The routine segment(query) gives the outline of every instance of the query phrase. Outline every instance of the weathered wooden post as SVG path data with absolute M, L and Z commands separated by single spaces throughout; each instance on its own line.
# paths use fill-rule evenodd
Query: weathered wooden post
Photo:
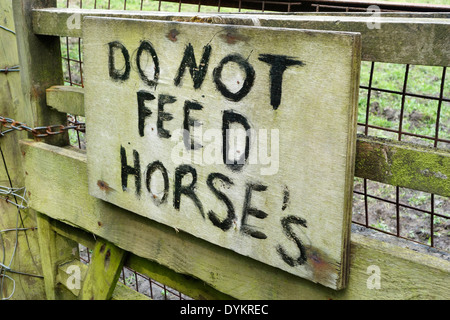
M 0 257 L 4 257 L 3 263 L 4 267 L 0 266 L 0 298 L 23 299 L 41 299 L 45 297 L 40 262 L 35 219 L 29 210 L 20 209 L 11 203 L 21 202 L 11 194 L 2 196 L 0 203 L 0 243 Z M 4 70 L 0 72 L 0 115 L 18 120 L 25 108 L 25 100 L 22 94 L 20 76 L 22 69 L 19 62 L 11 1 L 0 1 L 0 25 L 7 29 L 0 29 L 0 69 Z M 0 185 L 5 192 L 7 188 L 24 188 L 24 174 L 22 166 L 22 158 L 19 147 L 19 139 L 26 134 L 16 131 L 0 136 L 0 148 L 1 152 L 0 167 Z M 18 71 L 8 71 L 17 66 Z M 16 231 L 17 226 L 23 230 Z M 8 197 L 11 202 L 4 201 Z

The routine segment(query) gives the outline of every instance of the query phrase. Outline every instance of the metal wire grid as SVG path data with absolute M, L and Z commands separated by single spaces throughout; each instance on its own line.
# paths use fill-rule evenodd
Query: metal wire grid
M 428 141 L 433 147 L 450 148 L 450 130 L 447 123 L 441 123 L 441 116 L 446 111 L 445 115 L 448 116 L 450 104 L 450 86 L 448 80 L 446 83 L 446 67 L 436 67 L 433 69 L 439 69 L 440 73 L 440 79 L 432 82 L 439 83 L 439 87 L 434 89 L 438 90 L 438 94 L 416 93 L 409 90 L 408 85 L 412 68 L 430 68 L 432 67 L 405 65 L 400 65 L 404 69 L 403 74 L 403 82 L 400 90 L 393 90 L 374 86 L 374 80 L 375 66 L 382 63 L 370 62 L 369 79 L 367 85 L 362 84 L 360 85 L 362 96 L 366 97 L 365 118 L 357 124 L 364 128 L 362 133 L 369 135 L 369 129 L 376 129 L 371 133 L 373 136 L 375 130 L 380 130 L 393 133 L 389 138 L 393 138 L 400 141 L 411 137 L 420 138 L 420 140 L 413 138 L 414 142 L 421 143 Z M 417 102 L 419 100 L 426 103 L 434 103 L 436 107 L 436 118 L 432 125 L 434 126 L 433 134 L 420 134 L 410 131 L 404 126 L 407 113 L 407 107 Z M 374 124 L 369 121 L 372 106 L 371 101 L 374 93 L 379 95 L 383 94 L 397 97 L 400 107 L 398 115 L 385 115 L 389 118 L 398 118 L 398 124 L 397 128 L 391 128 Z M 394 66 L 398 67 L 399 65 L 384 64 L 386 67 Z
M 368 62 L 362 69 L 361 79 L 365 70 L 367 83 L 361 83 L 360 91 L 358 131 L 364 135 L 379 136 L 400 141 L 408 141 L 444 149 L 450 149 L 450 83 L 446 78 L 446 67 L 433 67 L 385 64 L 373 62 Z M 398 237 L 403 238 L 446 250 L 450 249 L 450 214 L 450 198 L 432 194 L 386 185 L 365 179 L 355 179 L 353 222 L 360 225 Z M 383 75 L 377 74 L 377 65 L 382 66 L 381 70 L 398 68 L 402 74 L 396 90 L 388 89 L 379 86 Z M 426 88 L 424 84 L 419 88 L 409 88 L 413 70 L 426 71 L 420 74 L 430 76 L 434 85 L 430 88 Z M 375 124 L 371 119 L 380 120 L 376 115 L 381 112 L 386 125 Z M 422 107 L 435 110 L 425 112 L 416 107 Z M 418 126 L 427 133 L 417 133 Z
M 193 299 L 185 295 L 180 292 L 154 280 L 147 276 L 133 270 L 133 269 L 124 266 L 119 280 L 124 284 L 145 295 L 155 300 L 191 300 Z
M 365 135 L 380 136 L 401 141 L 411 141 L 422 144 L 427 144 L 435 148 L 450 149 L 450 81 L 446 80 L 447 67 L 432 67 L 408 65 L 395 65 L 377 62 L 362 62 L 361 79 L 365 76 L 367 81 L 361 81 L 358 123 L 358 133 Z M 450 198 L 383 184 L 367 179 L 355 178 L 353 214 L 353 223 L 391 235 L 445 250 L 450 249 Z M 236 11 L 240 12 L 249 7 L 264 12 L 269 8 L 292 13 L 301 3 L 292 1 L 260 1 L 192 0 L 163 1 L 139 0 L 60 0 L 59 6 L 101 9 L 208 12 Z M 61 38 L 62 54 L 66 85 L 83 86 L 82 40 L 77 38 Z M 413 73 L 420 68 L 433 68 L 434 84 L 439 83 L 438 87 L 433 87 L 431 91 L 408 87 Z M 435 104 L 436 112 L 432 115 L 435 119 L 427 119 L 427 133 L 418 133 L 411 120 L 415 112 L 416 117 L 430 117 L 411 106 L 431 104 Z M 403 68 L 402 83 L 395 90 L 390 86 L 383 86 L 392 79 L 385 79 L 387 74 L 384 70 L 392 68 Z M 312 11 L 366 11 L 366 8 L 339 5 L 335 6 L 311 3 Z M 135 283 L 138 292 L 138 277 L 146 277 L 151 284 L 153 280 L 132 270 L 125 269 L 120 280 L 124 283 Z M 183 299 L 183 295 L 159 284 L 163 293 L 170 293 L 172 297 Z M 387 114 L 381 114 L 388 122 L 378 123 L 372 120 L 381 119 L 375 115 L 380 109 Z M 390 97 L 391 106 L 381 105 L 380 99 L 382 95 Z M 131 281 L 130 275 L 126 276 L 126 272 L 133 274 L 135 279 Z M 83 145 L 78 135 L 78 146 Z M 234 8 L 225 8 L 226 4 Z M 153 291 L 148 295 L 153 297 Z M 389 118 L 395 119 L 389 122 Z

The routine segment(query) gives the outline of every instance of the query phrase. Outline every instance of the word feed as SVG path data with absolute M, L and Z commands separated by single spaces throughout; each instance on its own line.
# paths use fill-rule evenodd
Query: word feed
M 344 252 L 349 221 L 349 202 L 354 140 L 355 93 L 357 89 L 356 73 L 359 39 L 356 34 L 180 23 L 174 23 L 105 18 L 87 18 L 85 22 L 85 100 L 89 142 L 88 149 L 89 190 L 91 195 L 238 253 L 334 288 L 343 287 Z M 326 124 L 331 133 L 325 135 L 318 122 Z

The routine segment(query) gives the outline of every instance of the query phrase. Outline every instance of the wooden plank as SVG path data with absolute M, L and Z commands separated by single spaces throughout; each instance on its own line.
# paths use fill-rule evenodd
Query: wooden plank
M 51 85 L 63 83 L 62 69 L 60 59 L 60 42 L 58 37 L 36 36 L 32 31 L 31 12 L 33 8 L 56 7 L 56 0 L 24 0 L 12 2 L 16 35 L 16 41 L 19 57 L 22 94 L 24 98 L 20 106 L 14 112 L 15 119 L 25 123 L 32 127 L 55 124 L 63 124 L 67 122 L 66 115 L 61 113 L 52 111 L 45 104 L 45 89 Z M 72 243 L 62 240 L 58 240 L 59 244 L 55 244 L 56 238 L 52 232 L 47 227 L 49 222 L 42 219 L 36 218 L 44 227 L 42 229 L 44 233 L 39 235 L 40 248 L 45 254 L 41 256 L 43 260 L 43 270 L 46 274 L 45 279 L 45 290 L 49 299 L 53 299 L 59 296 L 63 297 L 64 293 L 55 292 L 55 270 L 54 262 L 72 254 Z M 50 143 L 58 145 L 68 145 L 68 134 L 63 134 L 45 139 Z M 34 215 L 34 211 L 30 211 L 30 215 Z M 39 227 L 38 233 L 42 232 Z M 59 250 L 68 251 L 64 253 Z
M 129 253 L 125 261 L 124 265 L 136 271 L 185 294 L 190 297 L 197 300 L 229 300 L 231 297 L 222 293 L 211 287 L 202 281 L 186 275 L 179 274 L 168 268 L 156 262 L 145 259 Z M 95 241 L 93 235 L 84 231 L 61 222 L 51 223 L 54 231 L 61 235 L 69 238 L 89 248 L 93 248 L 95 245 Z
M 1 232 L 0 237 L 5 244 L 11 244 L 4 247 L 0 246 L 0 252 L 1 262 L 8 266 L 14 253 L 14 258 L 10 266 L 12 270 L 23 272 L 35 276 L 28 276 L 6 271 L 6 275 L 14 280 L 14 282 L 8 278 L 1 279 L 3 290 L 0 294 L 0 299 L 7 298 L 12 294 L 11 299 L 24 300 L 37 300 L 45 297 L 44 282 L 42 276 L 35 219 L 28 210 L 20 210 L 19 227 L 31 228 L 30 229 L 18 232 L 18 245 L 16 249 L 16 231 Z M 0 186 L 19 188 L 24 187 L 24 174 L 21 159 L 19 140 L 27 135 L 22 132 L 12 132 L 0 138 L 1 159 L 0 164 Z M 0 116 L 19 119 L 21 107 L 23 108 L 25 99 L 21 87 L 20 71 L 16 72 L 0 72 Z M 19 60 L 15 34 L 0 28 L 0 69 L 10 68 L 19 65 Z M 17 207 L 0 198 L 0 230 L 16 229 L 18 211 Z M 0 1 L 0 24 L 11 31 L 15 31 L 11 1 Z M 14 202 L 14 197 L 10 196 L 9 200 Z
M 370 137 L 358 136 L 355 176 L 381 182 L 388 184 L 427 192 L 449 197 L 450 195 L 450 152 L 447 150 L 427 147 L 389 140 Z
M 79 299 L 84 300 L 107 300 L 111 299 L 113 293 L 120 275 L 126 255 L 126 252 L 113 244 L 102 239 L 97 239 L 87 273 L 80 294 Z
M 57 266 L 57 271 L 56 281 L 62 285 L 70 291 L 75 297 L 79 296 L 82 286 L 88 270 L 88 266 L 84 264 L 78 259 L 76 259 L 69 261 L 65 262 Z
M 52 230 L 51 225 L 52 219 L 36 211 L 36 217 L 38 229 L 38 236 L 40 249 L 43 277 L 44 275 L 45 291 L 47 300 L 55 300 L 64 299 L 64 292 L 58 289 L 57 274 L 57 268 L 59 264 L 72 260 L 78 257 L 78 244 L 69 239 L 60 237 Z
M 143 300 L 141 301 L 151 300 L 149 297 L 136 291 L 131 288 L 120 282 L 117 282 L 117 284 L 111 298 L 111 300 Z
M 260 25 L 264 25 L 290 27 L 319 30 L 330 30 L 360 32 L 362 37 L 362 60 L 392 63 L 449 66 L 450 62 L 448 58 L 450 53 L 450 21 L 446 19 L 435 19 L 381 18 L 376 18 L 340 17 L 324 16 L 322 17 L 299 17 L 292 21 L 285 22 L 282 18 L 268 19 Z M 425 29 L 429 30 L 422 33 Z
M 345 286 L 346 253 L 350 223 L 356 124 L 356 112 L 359 77 L 360 38 L 357 34 L 239 26 L 227 27 L 202 24 L 103 18 L 85 18 L 84 55 L 85 92 L 88 162 L 90 194 L 144 216 L 297 275 L 336 289 Z M 318 257 L 330 267 L 318 277 L 314 276 L 312 261 Z M 194 53 L 203 50 L 198 74 L 194 69 Z M 137 51 L 136 60 L 125 54 L 125 69 L 120 70 L 122 53 Z M 141 67 L 149 49 L 156 64 L 147 61 L 148 68 Z M 145 74 L 155 67 L 154 76 Z M 194 80 L 188 74 L 189 67 Z
M 52 86 L 46 90 L 46 97 L 47 105 L 59 111 L 59 112 L 71 114 L 71 115 L 84 116 L 84 93 L 83 88 L 79 87 L 71 86 Z
M 71 239 L 76 242 L 90 249 L 92 249 L 95 247 L 96 239 L 94 234 L 88 233 L 83 230 L 70 225 L 69 224 L 60 222 L 61 221 L 54 220 L 52 223 L 52 228 L 55 232 L 64 237 Z
M 88 265 L 85 264 L 78 260 L 73 260 L 58 266 L 58 273 L 57 278 L 58 282 L 62 284 L 66 288 L 76 297 L 78 297 L 81 289 L 85 280 L 86 275 L 88 271 Z M 112 295 L 111 300 L 150 300 L 148 297 L 136 291 L 118 281 L 117 284 Z
M 19 121 L 23 122 L 32 127 L 60 124 L 67 124 L 66 114 L 55 111 L 47 107 L 45 90 L 53 85 L 63 84 L 63 75 L 61 61 L 60 41 L 59 37 L 45 36 L 36 36 L 32 30 L 32 8 L 56 7 L 56 0 L 24 0 L 22 1 L 13 1 L 14 18 L 19 56 L 20 70 L 23 94 L 26 98 L 24 102 L 25 104 L 20 110 L 17 115 Z M 45 139 L 49 143 L 62 146 L 69 144 L 68 134 L 51 135 Z
M 272 27 L 301 28 L 309 29 L 334 30 L 360 32 L 362 36 L 362 60 L 394 63 L 445 66 L 449 66 L 450 38 L 450 23 L 445 15 L 438 18 L 410 18 L 406 15 L 396 16 L 383 16 L 375 18 L 358 15 L 350 15 L 343 17 L 339 15 L 300 15 L 296 16 L 288 15 L 264 14 L 265 15 L 251 14 L 184 13 L 140 12 L 79 9 L 43 9 L 33 11 L 33 22 L 34 32 L 38 34 L 45 34 L 78 37 L 82 37 L 82 26 L 81 22 L 85 16 L 96 16 L 141 19 L 203 22 L 224 24 L 257 25 Z M 368 28 L 373 27 L 375 22 L 381 27 Z
M 26 181 L 31 194 L 31 207 L 38 209 L 45 209 L 47 214 L 56 219 L 70 223 L 106 239 L 126 250 L 146 259 L 156 261 L 178 273 L 195 277 L 220 291 L 239 299 L 450 299 L 450 290 L 447 285 L 450 269 L 450 262 L 426 252 L 418 252 L 418 247 L 408 240 L 409 248 L 384 240 L 374 239 L 368 235 L 360 235 L 352 231 L 350 267 L 351 271 L 347 288 L 338 292 L 321 286 L 211 244 L 189 235 L 144 218 L 89 196 L 87 188 L 87 168 L 85 155 L 79 151 L 58 148 L 41 143 L 22 141 L 22 149 L 25 153 L 25 167 L 29 174 Z M 381 273 L 381 289 L 368 289 L 367 282 L 369 277 L 368 268 L 373 265 L 379 266 Z M 78 173 L 74 175 L 63 174 L 67 172 Z M 83 212 L 78 208 L 82 202 Z M 42 185 L 44 178 L 47 183 Z
M 343 11 L 317 12 L 296 12 L 282 13 L 278 12 L 274 13 L 265 12 L 264 15 L 268 15 L 293 16 L 310 16 L 314 17 L 319 16 L 333 16 L 337 17 L 341 16 L 356 17 L 369 17 L 378 16 L 382 18 L 436 18 L 441 19 L 450 18 L 450 13 L 446 12 L 437 12 L 433 11 L 425 12 L 399 11 L 387 12 L 376 12 L 372 11 L 348 12 Z M 254 14 L 259 15 L 262 13 L 252 12 L 247 12 L 244 14 Z
M 37 219 L 37 225 L 39 229 L 39 234 L 40 250 L 42 257 L 42 267 L 45 284 L 45 288 L 46 296 L 47 300 L 56 300 L 56 264 L 54 264 L 56 255 L 55 240 L 54 233 L 50 227 L 50 218 L 38 214 Z
M 229 295 L 225 294 L 210 286 L 205 282 L 188 275 L 175 272 L 157 262 L 148 260 L 134 255 L 130 255 L 126 262 L 127 266 L 140 273 L 148 276 L 152 279 L 168 286 L 196 300 L 227 300 L 234 299 Z

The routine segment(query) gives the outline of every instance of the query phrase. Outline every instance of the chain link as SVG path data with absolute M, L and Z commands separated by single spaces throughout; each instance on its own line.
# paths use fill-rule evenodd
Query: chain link
M 69 130 L 74 130 L 85 133 L 85 123 L 77 121 L 73 116 L 68 115 L 68 125 L 57 125 L 41 126 L 32 128 L 28 126 L 24 123 L 17 121 L 13 119 L 0 116 L 0 124 L 7 129 L 0 132 L 0 136 L 3 136 L 7 133 L 14 131 L 22 131 L 24 130 L 30 133 L 36 138 L 44 138 L 53 135 L 61 134 Z

